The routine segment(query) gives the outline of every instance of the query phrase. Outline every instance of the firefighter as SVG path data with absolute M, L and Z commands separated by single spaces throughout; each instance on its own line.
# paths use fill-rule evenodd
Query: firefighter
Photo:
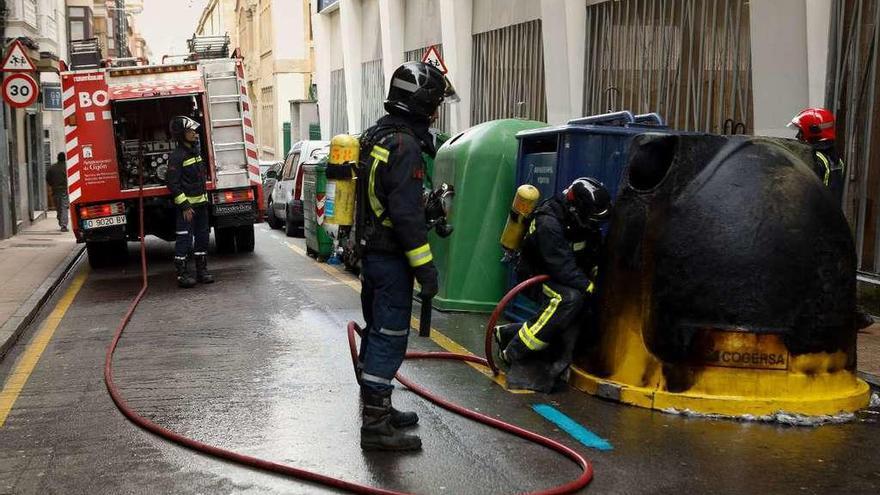
M 415 413 L 398 411 L 391 406 L 392 381 L 404 358 L 410 329 L 414 276 L 420 285 L 420 297 L 430 299 L 438 292 L 438 276 L 427 239 L 427 230 L 423 197 L 423 182 L 426 177 L 426 166 L 423 156 L 434 157 L 436 153 L 429 127 L 443 99 L 454 98 L 455 92 L 446 77 L 435 67 L 421 62 L 408 62 L 397 68 L 393 74 L 384 106 L 388 114 L 361 135 L 361 153 L 363 169 L 370 179 L 359 181 L 357 229 L 362 255 L 362 309 L 366 322 L 359 358 L 362 411 L 361 445 L 364 450 L 419 450 L 422 442 L 418 436 L 405 434 L 399 429 L 417 424 L 418 418 Z
M 207 270 L 207 253 L 210 231 L 206 187 L 207 171 L 201 155 L 198 132 L 200 124 L 191 118 L 184 116 L 176 116 L 171 121 L 169 127 L 172 136 L 178 144 L 169 161 L 166 179 L 177 209 L 176 220 L 176 237 L 174 261 L 179 288 L 192 288 L 198 283 L 213 283 L 214 278 Z M 195 279 L 188 270 L 188 257 L 191 251 L 194 257 L 196 269 Z
M 835 145 L 836 133 L 834 116 L 831 111 L 823 108 L 807 108 L 798 113 L 789 123 L 789 127 L 797 129 L 797 139 L 810 145 L 814 150 L 816 161 L 813 169 L 832 194 L 838 205 L 842 204 L 844 181 L 844 162 L 838 155 Z
M 495 327 L 495 339 L 503 361 L 510 366 L 508 381 L 509 387 L 550 392 L 557 386 L 557 380 L 568 367 L 579 328 L 588 319 L 596 286 L 596 277 L 602 241 L 601 225 L 609 217 L 611 204 L 609 193 L 600 182 L 592 178 L 578 178 L 561 194 L 544 201 L 533 213 L 528 232 L 523 240 L 519 264 L 519 272 L 524 276 L 547 275 L 551 278 L 541 287 L 542 307 L 536 316 L 524 323 Z

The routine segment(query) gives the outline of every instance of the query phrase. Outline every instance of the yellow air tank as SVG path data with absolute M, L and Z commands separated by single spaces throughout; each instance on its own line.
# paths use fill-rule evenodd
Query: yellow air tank
M 326 191 L 325 214 L 325 222 L 332 225 L 341 226 L 352 226 L 354 221 L 355 196 L 354 165 L 359 161 L 359 142 L 357 138 L 347 134 L 341 134 L 331 138 L 328 165 L 326 173 L 328 181 Z
M 516 192 L 507 221 L 500 240 L 501 244 L 506 250 L 513 251 L 518 250 L 523 239 L 527 228 L 526 222 L 528 217 L 534 210 L 540 198 L 540 193 L 538 189 L 531 185 L 527 184 L 519 187 Z

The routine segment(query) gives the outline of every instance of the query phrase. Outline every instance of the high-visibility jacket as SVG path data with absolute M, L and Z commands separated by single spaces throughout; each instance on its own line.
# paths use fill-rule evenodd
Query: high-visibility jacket
M 815 165 L 814 170 L 820 179 L 833 195 L 838 204 L 841 203 L 843 194 L 845 175 L 845 168 L 843 160 L 840 158 L 834 146 L 834 141 L 824 141 L 814 145 Z
M 172 194 L 172 198 L 176 206 L 183 210 L 196 205 L 207 203 L 206 187 L 207 171 L 206 164 L 201 156 L 198 145 L 189 146 L 181 144 L 170 156 L 166 178 L 167 184 Z
M 431 262 L 433 258 L 427 239 L 427 229 L 424 209 L 423 184 L 426 174 L 426 165 L 423 159 L 423 153 L 431 157 L 436 154 L 428 128 L 428 123 L 393 115 L 385 115 L 361 137 L 367 144 L 361 153 L 367 153 L 365 160 L 366 198 L 358 197 L 358 201 L 366 200 L 365 208 L 361 209 L 367 213 L 365 223 L 369 233 L 365 237 L 365 252 L 401 252 L 405 254 L 411 267 L 419 267 Z

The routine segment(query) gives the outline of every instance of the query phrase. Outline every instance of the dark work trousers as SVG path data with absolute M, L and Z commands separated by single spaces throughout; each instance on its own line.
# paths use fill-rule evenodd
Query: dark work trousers
M 588 295 L 585 289 L 578 289 L 549 281 L 542 286 L 542 306 L 538 314 L 521 325 L 510 325 L 503 328 L 500 336 L 501 343 L 507 346 L 508 358 L 516 360 L 530 353 L 543 351 L 568 329 L 583 312 Z
M 393 388 L 391 382 L 402 363 L 406 352 L 410 327 L 414 283 L 412 271 L 404 254 L 384 254 L 372 253 L 365 255 L 362 261 L 362 288 L 361 295 L 362 309 L 366 324 L 363 334 L 359 355 L 361 370 L 361 385 L 365 392 L 386 393 Z
M 194 214 L 191 222 L 187 222 L 183 215 L 182 211 L 178 209 L 176 220 L 176 230 L 175 259 L 184 261 L 191 252 L 196 255 L 203 254 L 207 254 L 209 242 L 210 228 L 207 204 L 192 206 Z

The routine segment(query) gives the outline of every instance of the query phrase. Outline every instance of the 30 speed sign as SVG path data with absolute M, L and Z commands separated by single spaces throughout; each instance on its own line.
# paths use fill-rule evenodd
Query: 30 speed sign
M 22 108 L 30 106 L 36 102 L 39 94 L 37 84 L 35 80 L 31 75 L 24 73 L 17 73 L 8 76 L 4 79 L 2 89 L 4 99 L 11 106 L 15 108 Z

